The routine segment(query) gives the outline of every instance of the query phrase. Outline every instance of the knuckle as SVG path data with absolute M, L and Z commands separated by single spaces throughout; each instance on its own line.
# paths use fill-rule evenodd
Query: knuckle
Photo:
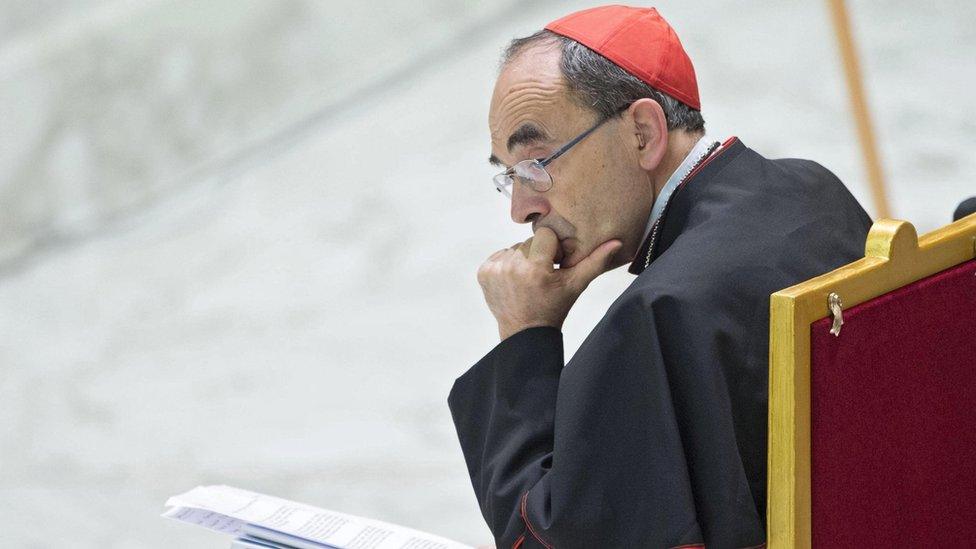
M 496 269 L 494 262 L 484 262 L 478 269 L 476 275 L 477 278 L 480 283 L 484 284 L 489 281 L 492 277 Z
M 515 275 L 529 279 L 533 276 L 535 270 L 533 267 L 535 266 L 530 262 L 521 261 L 512 265 L 512 271 Z

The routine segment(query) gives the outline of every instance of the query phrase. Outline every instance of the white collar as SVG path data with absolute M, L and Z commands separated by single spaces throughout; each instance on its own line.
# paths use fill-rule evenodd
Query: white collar
M 706 136 L 702 136 L 671 175 L 669 179 L 656 198 L 653 205 L 641 242 L 645 241 L 651 231 L 654 224 L 660 217 L 672 194 L 700 160 L 704 160 L 704 156 L 713 142 L 708 140 Z

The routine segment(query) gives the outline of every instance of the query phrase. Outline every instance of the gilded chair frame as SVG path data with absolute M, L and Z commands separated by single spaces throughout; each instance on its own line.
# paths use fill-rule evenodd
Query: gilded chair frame
M 811 546 L 810 362 L 811 350 L 811 324 L 831 315 L 828 303 L 829 295 L 834 292 L 841 298 L 844 308 L 852 307 L 972 259 L 976 258 L 976 213 L 918 238 L 914 226 L 907 222 L 888 219 L 877 221 L 868 232 L 864 258 L 802 283 L 772 294 L 770 305 L 770 345 L 768 425 L 767 546 L 771 549 L 805 549 Z

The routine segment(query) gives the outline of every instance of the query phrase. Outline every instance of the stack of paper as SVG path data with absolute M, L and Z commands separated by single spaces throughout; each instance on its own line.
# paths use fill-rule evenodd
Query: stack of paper
M 407 528 L 383 522 L 326 510 L 274 497 L 226 486 L 202 486 L 169 499 L 166 503 L 169 508 L 163 516 L 237 536 L 230 546 L 234 549 L 473 549 L 468 546 L 443 538 Z

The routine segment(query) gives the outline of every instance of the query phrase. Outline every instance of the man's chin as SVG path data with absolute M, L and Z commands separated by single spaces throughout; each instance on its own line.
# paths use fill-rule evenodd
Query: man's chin
M 567 255 L 562 253 L 557 254 L 557 259 L 554 263 L 561 269 L 565 269 L 570 268 L 574 266 L 581 261 L 582 257 L 577 257 L 577 255 L 571 252 Z
M 559 268 L 567 268 L 571 267 L 578 262 L 578 259 L 574 258 L 573 249 L 567 249 L 565 240 L 560 240 L 556 255 L 554 258 L 554 264 L 559 266 Z
M 578 250 L 571 251 L 564 256 L 562 250 L 557 255 L 557 259 L 554 263 L 561 269 L 566 269 L 571 268 L 586 258 L 586 255 L 577 252 Z M 631 262 L 632 258 L 628 259 L 621 255 L 618 252 L 611 256 L 607 270 L 611 270 Z

